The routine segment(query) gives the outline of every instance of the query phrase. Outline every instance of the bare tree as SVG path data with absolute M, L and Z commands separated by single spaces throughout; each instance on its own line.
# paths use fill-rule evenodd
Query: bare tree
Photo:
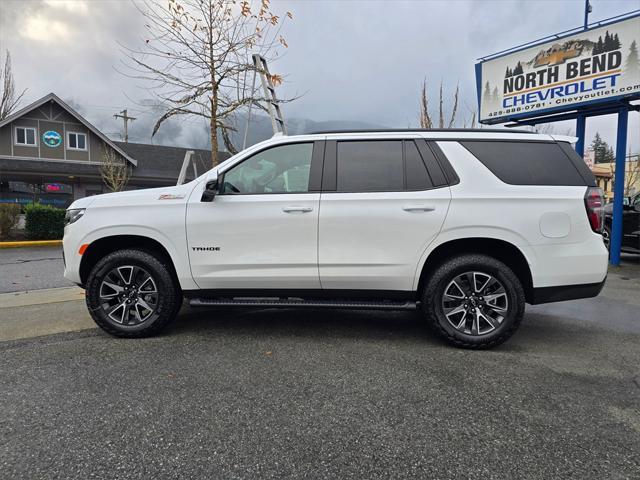
M 450 117 L 448 121 L 445 120 L 444 105 L 443 83 L 441 80 L 439 94 L 438 123 L 438 128 L 453 128 L 455 124 L 459 101 L 459 85 L 457 85 L 453 99 L 453 104 Z M 421 128 L 430 129 L 434 127 L 434 122 L 429 110 L 427 86 L 426 78 L 422 84 L 420 96 L 420 115 L 419 119 Z M 474 119 L 473 123 L 475 123 L 475 114 Z
M 103 143 L 102 158 L 100 169 L 101 176 L 104 183 L 110 191 L 114 192 L 121 191 L 125 188 L 130 178 L 132 172 L 128 161 L 118 154 L 114 149 Z
M 209 123 L 211 146 L 211 161 L 214 166 L 218 164 L 218 130 L 228 150 L 235 151 L 229 136 L 229 131 L 234 131 L 233 117 L 241 109 L 262 100 L 250 88 L 254 68 L 251 53 L 258 53 L 270 61 L 277 55 L 279 48 L 288 46 L 280 31 L 284 21 L 271 10 L 270 0 L 239 1 L 234 0 L 145 0 L 137 6 L 145 18 L 148 37 L 142 49 L 124 48 L 129 60 L 129 76 L 151 82 L 151 88 L 167 110 L 156 122 L 152 135 L 156 133 L 164 121 L 174 116 L 189 115 L 205 118 Z M 276 85 L 283 80 L 279 75 L 273 75 L 272 79 Z M 286 18 L 292 18 L 292 13 L 286 12 Z
M 640 155 L 631 155 L 630 152 L 627 157 L 625 169 L 624 195 L 628 196 L 632 195 L 637 192 L 633 189 L 640 182 Z M 612 174 L 615 174 L 615 163 L 612 163 L 610 167 Z
M 2 120 L 9 116 L 15 109 L 18 105 L 26 92 L 26 89 L 19 93 L 17 93 L 13 76 L 10 52 L 7 49 L 2 68 L 0 68 L 0 82 L 2 85 L 2 91 L 0 97 L 0 120 Z

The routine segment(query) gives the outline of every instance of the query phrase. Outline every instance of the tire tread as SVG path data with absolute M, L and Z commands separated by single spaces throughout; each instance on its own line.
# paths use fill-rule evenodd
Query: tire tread
M 142 338 L 156 335 L 174 320 L 182 305 L 182 293 L 169 265 L 163 259 L 146 250 L 136 249 L 125 249 L 112 252 L 96 263 L 88 277 L 86 295 L 86 301 L 91 317 L 100 328 L 111 335 L 122 338 Z M 117 328 L 99 314 L 99 307 L 93 307 L 91 303 L 90 292 L 101 279 L 96 277 L 98 272 L 110 264 L 123 259 L 141 262 L 153 268 L 159 277 L 157 281 L 170 290 L 164 293 L 166 296 L 164 309 L 157 320 L 146 327 L 139 330 L 122 330 Z
M 422 303 L 429 327 L 450 344 L 458 348 L 471 349 L 490 349 L 503 343 L 511 337 L 519 327 L 523 318 L 525 298 L 524 290 L 519 280 L 512 270 L 503 263 L 496 259 L 487 255 L 479 254 L 464 254 L 450 259 L 442 263 L 434 270 L 433 274 L 426 283 L 422 296 Z M 509 326 L 497 335 L 484 340 L 479 336 L 477 342 L 470 342 L 455 336 L 445 329 L 440 323 L 436 310 L 436 292 L 441 282 L 445 281 L 453 270 L 468 265 L 477 265 L 479 264 L 487 264 L 501 272 L 510 281 L 516 292 L 518 299 L 517 311 L 514 319 Z

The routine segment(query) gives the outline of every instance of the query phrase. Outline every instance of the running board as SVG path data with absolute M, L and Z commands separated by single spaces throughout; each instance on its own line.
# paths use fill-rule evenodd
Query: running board
M 234 306 L 252 307 L 303 308 L 322 308 L 349 309 L 401 310 L 414 310 L 418 307 L 416 301 L 400 301 L 384 300 L 370 301 L 362 300 L 320 299 L 313 299 L 268 297 L 222 297 L 220 298 L 192 298 L 189 303 L 193 307 L 208 307 L 221 306 L 225 307 Z

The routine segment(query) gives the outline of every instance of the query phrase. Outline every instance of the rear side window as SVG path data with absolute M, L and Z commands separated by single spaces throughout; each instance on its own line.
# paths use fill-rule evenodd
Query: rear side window
M 462 141 L 461 144 L 468 150 L 494 174 L 505 183 L 516 185 L 575 186 L 584 186 L 588 184 L 572 161 L 558 144 L 550 142 L 476 141 Z
M 402 141 L 348 141 L 337 143 L 337 192 L 361 192 L 400 191 L 404 190 Z
M 433 185 L 419 151 L 414 141 L 405 141 L 405 174 L 406 190 L 413 191 L 419 191 L 431 188 Z

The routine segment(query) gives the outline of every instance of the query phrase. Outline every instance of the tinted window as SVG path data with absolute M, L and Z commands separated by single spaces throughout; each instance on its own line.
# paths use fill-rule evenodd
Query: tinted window
M 594 175 L 589 168 L 586 163 L 583 159 L 572 147 L 568 142 L 559 142 L 558 144 L 565 154 L 569 157 L 573 164 L 579 172 L 585 182 L 589 186 L 597 186 L 596 180 Z
M 348 142 L 338 142 L 337 149 L 337 191 L 341 192 L 394 191 L 402 191 L 404 187 L 404 175 L 402 151 L 402 141 L 350 141 Z
M 228 194 L 299 193 L 303 193 L 308 191 L 310 169 L 313 147 L 313 143 L 304 143 L 279 146 L 268 149 L 256 154 L 227 171 L 224 175 L 223 193 Z
M 495 175 L 505 183 L 517 185 L 545 185 L 584 186 L 586 182 L 571 160 L 557 143 L 497 141 L 463 141 L 462 144 Z
M 405 141 L 405 165 L 406 187 L 407 190 L 425 190 L 432 187 L 432 183 L 424 163 L 416 145 L 413 141 Z

